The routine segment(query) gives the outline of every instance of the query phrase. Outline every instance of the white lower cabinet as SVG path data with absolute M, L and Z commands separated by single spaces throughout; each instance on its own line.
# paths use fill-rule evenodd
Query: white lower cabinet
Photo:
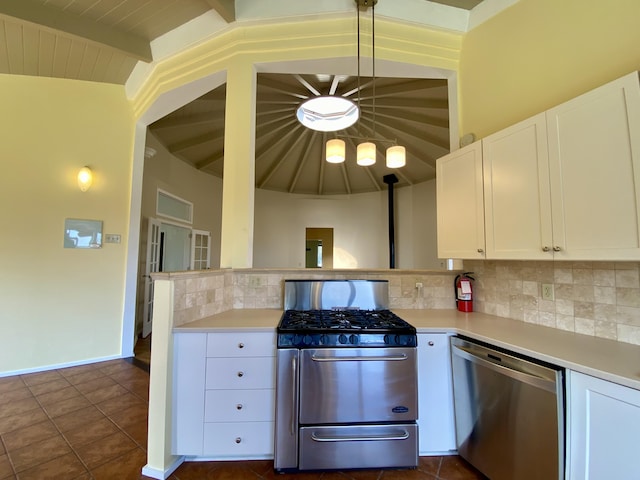
M 275 380 L 275 332 L 185 333 L 181 332 L 174 335 L 174 433 L 173 454 L 216 459 L 251 459 L 272 457 L 274 452 Z
M 640 458 L 638 454 L 638 434 L 640 430 L 640 391 L 576 372 L 571 371 L 568 376 L 568 410 L 567 480 L 583 480 L 636 479 L 640 478 Z
M 204 434 L 204 456 L 219 458 L 239 459 L 272 458 L 274 450 L 274 422 L 235 422 L 233 423 L 205 423 Z
M 419 432 L 419 455 L 425 455 L 445 453 L 456 449 L 450 352 L 449 334 L 445 333 L 418 334 L 418 382 L 419 416 L 418 420 Z

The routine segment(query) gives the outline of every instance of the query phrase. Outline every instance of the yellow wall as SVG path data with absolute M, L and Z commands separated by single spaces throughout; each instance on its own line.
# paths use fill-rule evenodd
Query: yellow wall
M 0 237 L 0 374 L 99 358 L 119 356 L 122 324 L 126 243 L 128 228 L 132 147 L 134 126 L 131 108 L 126 99 L 123 87 L 57 79 L 2 75 L 0 79 L 0 223 L 2 230 Z M 122 244 L 108 244 L 100 249 L 63 249 L 64 218 L 103 220 L 103 232 L 121 234 Z M 87 164 L 95 171 L 94 187 L 83 193 L 77 188 L 76 171 Z
M 357 50 L 357 28 L 355 18 L 288 22 L 236 27 L 197 46 L 159 63 L 141 90 L 133 100 L 135 114 L 139 118 L 162 94 L 216 72 L 226 70 L 231 65 L 238 67 L 263 63 L 304 61 L 312 59 L 330 59 L 344 57 L 355 57 Z M 391 22 L 384 20 L 376 20 L 376 58 L 455 71 L 457 70 L 462 39 L 461 34 L 422 28 L 418 26 Z M 364 30 L 362 36 L 362 57 L 370 56 L 370 40 Z M 357 65 L 354 61 L 352 68 L 355 74 Z
M 468 33 L 463 41 L 460 65 L 461 129 L 462 134 L 473 132 L 480 138 L 531 116 L 632 71 L 640 69 L 640 0 L 587 1 L 583 0 L 521 0 L 513 6 Z

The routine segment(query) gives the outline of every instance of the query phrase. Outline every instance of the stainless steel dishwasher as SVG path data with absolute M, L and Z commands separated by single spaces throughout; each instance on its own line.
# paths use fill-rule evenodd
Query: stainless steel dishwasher
M 551 480 L 564 478 L 564 394 L 563 369 L 552 365 L 543 365 L 509 352 L 500 351 L 462 337 L 451 337 L 456 435 L 458 453 L 491 480 Z

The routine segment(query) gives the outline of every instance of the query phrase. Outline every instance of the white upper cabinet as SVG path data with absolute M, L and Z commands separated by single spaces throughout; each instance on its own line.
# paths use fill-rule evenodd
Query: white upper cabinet
M 551 184 L 554 259 L 566 260 L 635 260 L 640 259 L 640 137 L 640 86 L 637 71 L 547 111 L 548 148 Z
M 438 224 L 438 250 L 440 258 L 485 258 L 479 250 L 486 250 L 486 259 L 559 260 L 640 260 L 640 83 L 635 72 L 487 137 L 480 142 L 439 159 L 436 165 Z M 487 246 L 481 245 L 484 234 Z M 484 191 L 477 185 L 483 182 Z M 484 204 L 484 212 L 477 211 Z
M 438 258 L 462 258 L 473 259 L 484 258 L 485 241 L 484 232 L 483 192 L 482 177 L 482 153 L 481 142 L 478 141 L 438 159 L 436 163 L 437 217 Z
M 484 182 L 486 250 L 487 258 L 498 259 L 552 259 L 552 244 L 551 197 L 550 197 L 546 123 L 545 114 L 542 113 L 483 139 L 483 174 Z

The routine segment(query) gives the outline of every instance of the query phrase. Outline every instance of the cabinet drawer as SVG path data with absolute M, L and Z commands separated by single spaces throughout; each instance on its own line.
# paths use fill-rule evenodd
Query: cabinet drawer
M 239 423 L 206 423 L 204 427 L 204 456 L 246 457 L 255 456 L 273 456 L 274 450 L 274 422 L 241 422 Z
M 205 383 L 206 389 L 271 389 L 275 388 L 275 358 L 253 357 L 251 358 L 208 358 L 206 365 L 206 379 Z
M 274 406 L 275 389 L 264 389 L 262 390 L 208 390 L 205 394 L 205 422 L 273 422 L 275 413 Z
M 241 333 L 235 332 L 233 333 L 209 333 L 207 336 L 207 357 L 228 357 L 275 356 L 276 346 L 276 337 L 275 332 L 251 332 Z

